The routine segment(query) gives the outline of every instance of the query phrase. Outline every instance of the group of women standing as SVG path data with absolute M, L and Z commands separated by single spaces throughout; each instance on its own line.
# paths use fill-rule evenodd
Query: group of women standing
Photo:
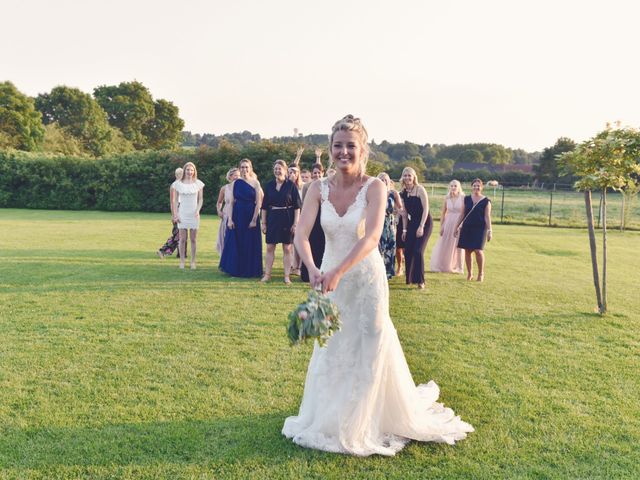
M 383 173 L 378 176 L 387 187 L 388 192 L 384 226 L 379 245 L 379 250 L 384 259 L 387 278 L 403 274 L 403 264 L 406 284 L 415 284 L 422 290 L 425 286 L 424 252 L 433 228 L 433 220 L 430 212 L 427 192 L 419 183 L 414 168 L 408 167 L 402 171 L 400 195 L 395 191 L 393 183 L 387 174 Z M 467 279 L 472 280 L 472 255 L 475 254 L 478 267 L 477 281 L 484 280 L 484 257 L 483 250 L 485 241 L 491 239 L 491 207 L 490 200 L 482 194 L 483 182 L 476 178 L 472 183 L 473 194 L 465 197 L 460 182 L 456 180 L 450 182 L 448 192 L 444 200 L 441 216 L 439 236 L 430 258 L 430 272 L 463 273 L 462 254 L 463 249 L 467 272 Z
M 320 161 L 321 151 L 316 149 L 317 160 L 312 168 L 310 181 L 304 184 L 298 163 L 301 153 L 300 149 L 295 161 L 289 165 L 283 160 L 276 160 L 273 167 L 274 178 L 262 188 L 249 159 L 241 160 L 238 167 L 229 170 L 226 177 L 228 183 L 221 188 L 217 202 L 217 211 L 221 219 L 216 247 L 220 257 L 219 270 L 236 277 L 259 277 L 264 282 L 271 281 L 276 245 L 282 244 L 283 253 L 284 283 L 291 284 L 291 274 L 298 274 L 305 283 L 309 281 L 308 269 L 301 261 L 292 245 L 303 202 L 311 182 L 323 178 L 324 169 Z M 381 173 L 378 177 L 388 189 L 384 222 L 378 249 L 383 258 L 388 279 L 404 273 L 407 284 L 415 285 L 422 290 L 425 286 L 424 252 L 433 228 L 427 192 L 419 182 L 414 168 L 406 167 L 402 172 L 400 193 L 396 191 L 394 183 L 387 173 Z M 484 243 L 492 238 L 490 200 L 482 194 L 483 180 L 475 179 L 472 183 L 472 194 L 466 197 L 458 180 L 451 181 L 442 207 L 439 236 L 430 258 L 430 272 L 463 273 L 463 255 L 469 281 L 473 278 L 472 257 L 475 253 L 478 272 L 476 279 L 481 282 L 484 278 Z M 197 168 L 189 161 L 184 167 L 176 170 L 176 181 L 171 185 L 170 194 L 173 228 L 172 235 L 158 251 L 158 256 L 170 255 L 177 247 L 180 260 L 180 268 L 185 268 L 187 238 L 190 238 L 191 270 L 196 268 L 196 241 L 202 204 L 204 183 L 197 179 Z M 318 213 L 309 238 L 314 265 L 320 267 L 324 253 L 325 239 Z M 266 235 L 266 248 L 264 270 L 262 259 L 262 234 Z

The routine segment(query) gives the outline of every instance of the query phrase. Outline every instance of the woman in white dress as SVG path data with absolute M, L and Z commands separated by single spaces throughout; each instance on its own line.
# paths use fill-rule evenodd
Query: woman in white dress
M 226 233 L 226 225 L 231 207 L 233 195 L 233 181 L 237 179 L 240 176 L 238 167 L 233 167 L 227 172 L 226 179 L 228 183 L 221 187 L 216 205 L 218 215 L 220 219 L 220 223 L 216 245 L 217 252 L 221 255 L 224 247 L 224 240 Z
M 430 270 L 433 272 L 456 273 L 463 273 L 463 250 L 457 247 L 458 239 L 455 235 L 456 228 L 460 215 L 464 210 L 464 194 L 459 180 L 452 180 L 449 185 L 449 191 L 446 196 L 443 205 L 440 224 L 440 234 L 431 255 L 430 264 Z
M 172 203 L 172 213 L 179 229 L 180 243 L 179 251 L 180 255 L 180 268 L 185 269 L 185 250 L 188 235 L 190 239 L 191 254 L 190 269 L 196 269 L 196 241 L 200 220 L 200 212 L 203 202 L 203 191 L 204 183 L 197 179 L 197 170 L 195 166 L 192 162 L 187 162 L 184 167 L 184 172 L 182 180 L 174 182 L 174 188 L 177 194 L 177 204 Z
M 330 154 L 337 170 L 334 176 L 313 183 L 306 196 L 295 242 L 302 258 L 309 271 L 311 284 L 322 288 L 337 305 L 343 325 L 341 330 L 331 337 L 324 348 L 315 345 L 308 369 L 302 403 L 298 415 L 286 419 L 282 433 L 299 445 L 322 450 L 364 456 L 375 454 L 393 455 L 411 440 L 445 442 L 451 444 L 466 437 L 474 428 L 456 416 L 452 410 L 437 402 L 439 387 L 432 381 L 425 385 L 416 386 L 412 378 L 395 329 L 389 315 L 388 287 L 384 264 L 377 248 L 383 226 L 387 192 L 382 182 L 365 174 L 368 153 L 367 134 L 360 120 L 349 115 L 335 123 L 330 139 Z M 308 238 L 319 210 L 326 239 L 326 248 L 320 270 L 314 265 Z

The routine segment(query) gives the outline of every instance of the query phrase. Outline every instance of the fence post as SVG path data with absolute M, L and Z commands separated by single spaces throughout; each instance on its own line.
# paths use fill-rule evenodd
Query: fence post
M 500 222 L 502 225 L 503 221 L 504 203 L 505 187 L 506 186 L 502 185 L 502 192 L 501 207 Z
M 549 215 L 549 219 L 548 224 L 550 227 L 552 223 L 552 213 L 553 195 L 553 190 L 551 190 L 550 193 Z

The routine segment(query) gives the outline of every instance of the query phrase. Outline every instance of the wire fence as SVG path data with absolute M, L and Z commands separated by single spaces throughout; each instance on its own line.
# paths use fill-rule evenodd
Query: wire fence
M 495 187 L 485 186 L 484 193 L 492 200 L 492 222 L 504 224 L 523 224 L 562 227 L 587 227 L 584 193 L 575 191 L 570 185 L 555 184 L 547 188 L 501 185 Z M 623 224 L 625 229 L 640 230 L 640 203 L 636 197 L 628 198 L 618 192 L 607 192 L 607 228 L 620 228 Z M 434 218 L 439 218 L 443 202 L 448 189 L 447 184 L 426 184 L 425 187 L 430 196 L 430 207 Z M 602 200 L 600 192 L 594 192 L 592 200 L 594 211 L 594 221 L 597 227 L 601 229 L 602 213 Z M 470 186 L 463 185 L 466 194 L 470 194 Z

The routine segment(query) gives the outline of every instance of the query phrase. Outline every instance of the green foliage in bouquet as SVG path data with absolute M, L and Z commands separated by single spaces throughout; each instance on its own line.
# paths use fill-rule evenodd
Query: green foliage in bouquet
M 299 305 L 288 315 L 289 323 L 287 330 L 288 337 L 292 346 L 297 345 L 304 342 L 310 338 L 316 339 L 321 347 L 325 345 L 329 337 L 336 331 L 340 330 L 341 325 L 337 306 L 326 296 L 316 290 L 309 290 L 307 301 Z

